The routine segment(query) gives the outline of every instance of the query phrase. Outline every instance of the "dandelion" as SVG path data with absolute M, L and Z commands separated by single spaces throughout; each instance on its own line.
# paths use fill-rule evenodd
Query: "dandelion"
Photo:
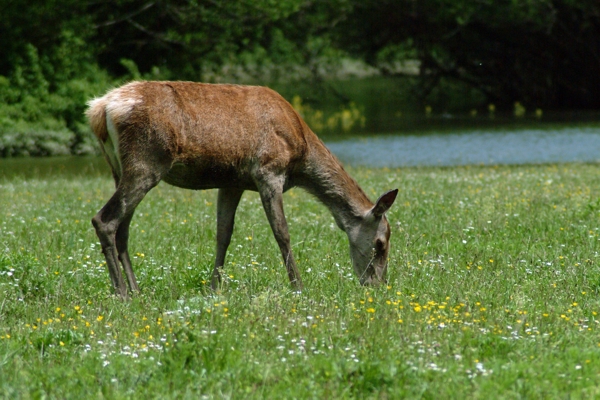
M 97 318 L 97 320 L 98 322 L 102 321 L 104 317 L 101 315 L 100 314 Z
M 371 313 L 375 313 L 375 309 L 373 308 L 369 308 L 365 310 L 367 311 L 365 312 Z

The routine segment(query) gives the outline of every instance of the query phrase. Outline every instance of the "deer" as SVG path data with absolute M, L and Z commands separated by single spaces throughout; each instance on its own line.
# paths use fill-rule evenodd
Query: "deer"
M 114 194 L 92 219 L 92 224 L 98 237 L 115 293 L 124 299 L 139 291 L 128 250 L 129 229 L 135 209 L 149 191 L 162 181 L 177 187 L 194 190 L 218 189 L 216 213 L 216 253 L 211 279 L 211 289 L 219 290 L 227 250 L 233 233 L 235 213 L 244 191 L 258 192 L 265 213 L 279 248 L 292 288 L 301 292 L 303 285 L 293 254 L 283 204 L 283 193 L 293 187 L 303 188 L 329 208 L 337 226 L 347 234 L 354 273 L 362 285 L 377 286 L 386 281 L 390 243 L 390 226 L 385 215 L 396 199 L 398 189 L 386 191 L 374 204 L 357 183 L 345 170 L 340 162 L 308 126 L 296 110 L 278 93 L 268 87 L 174 81 L 134 81 L 109 91 L 103 96 L 89 101 L 86 116 L 112 173 L 116 188 Z M 121 267 L 126 275 L 128 288 L 122 275 Z

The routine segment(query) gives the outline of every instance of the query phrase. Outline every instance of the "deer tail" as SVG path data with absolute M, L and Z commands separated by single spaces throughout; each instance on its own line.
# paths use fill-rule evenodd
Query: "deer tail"
M 108 137 L 108 133 L 106 117 L 106 103 L 103 98 L 97 98 L 99 99 L 94 99 L 88 102 L 88 108 L 86 111 L 86 115 L 87 117 L 93 132 L 101 143 L 105 143 Z
M 119 148 L 118 137 L 114 123 L 110 119 L 110 115 L 107 111 L 108 103 L 105 98 L 97 98 L 88 102 L 88 107 L 86 113 L 89 123 L 94 134 L 97 138 L 103 153 L 107 161 L 111 168 L 116 180 L 122 175 L 122 171 Z

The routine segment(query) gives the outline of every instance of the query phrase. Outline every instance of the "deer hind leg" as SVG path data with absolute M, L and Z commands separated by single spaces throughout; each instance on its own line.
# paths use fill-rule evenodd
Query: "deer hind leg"
M 123 220 L 118 229 L 116 235 L 116 243 L 118 254 L 118 258 L 123 266 L 128 280 L 129 287 L 132 292 L 139 292 L 139 288 L 132 268 L 128 250 L 129 227 L 133 216 L 132 212 L 131 215 Z M 115 183 L 115 188 L 119 187 L 120 178 L 113 168 L 112 170 L 113 176 Z
M 298 290 L 302 290 L 303 284 L 292 253 L 290 238 L 286 219 L 284 214 L 283 201 L 283 177 L 275 177 L 257 185 L 263 206 L 272 230 L 281 252 L 292 287 Z
M 111 198 L 101 210 L 93 217 L 92 222 L 100 241 L 115 292 L 124 299 L 128 297 L 127 288 L 120 269 L 120 263 L 122 264 L 128 279 L 129 286 L 132 291 L 139 290 L 131 265 L 127 249 L 129 225 L 135 209 L 147 192 L 155 186 L 160 181 L 160 177 L 148 176 L 135 177 L 131 176 L 123 176 L 118 183 L 117 189 Z
M 129 254 L 128 249 L 129 227 L 134 214 L 132 211 L 131 214 L 124 219 L 120 225 L 116 233 L 116 245 L 118 253 L 118 258 L 122 265 L 128 281 L 129 289 L 133 292 L 139 292 L 139 288 L 133 271 Z
M 225 189 L 221 188 L 218 193 L 217 208 L 216 257 L 211 282 L 212 290 L 216 290 L 221 282 L 220 268 L 224 266 L 224 262 L 227 249 L 230 243 L 234 227 L 234 222 L 236 210 L 244 191 L 240 189 L 230 188 Z

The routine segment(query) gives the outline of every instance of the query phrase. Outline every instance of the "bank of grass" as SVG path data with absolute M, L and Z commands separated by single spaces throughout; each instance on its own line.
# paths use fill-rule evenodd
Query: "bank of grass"
M 295 254 L 307 288 L 302 294 L 292 292 L 256 193 L 245 193 L 236 218 L 237 224 L 227 260 L 225 285 L 216 296 L 206 289 L 214 253 L 215 191 L 191 192 L 160 184 L 141 204 L 132 225 L 130 247 L 142 293 L 126 303 L 114 298 L 99 246 L 89 220 L 112 193 L 111 178 L 94 160 L 84 160 L 77 173 L 58 168 L 9 174 L 6 163 L 0 185 L 0 398 L 200 398 L 511 398 L 599 397 L 600 393 L 600 229 L 600 166 L 595 164 L 397 169 L 393 170 L 350 169 L 372 199 L 388 188 L 399 187 L 399 196 L 388 216 L 393 229 L 389 285 L 378 289 L 360 287 L 352 274 L 346 239 L 324 207 L 301 190 L 293 190 L 284 196 Z

